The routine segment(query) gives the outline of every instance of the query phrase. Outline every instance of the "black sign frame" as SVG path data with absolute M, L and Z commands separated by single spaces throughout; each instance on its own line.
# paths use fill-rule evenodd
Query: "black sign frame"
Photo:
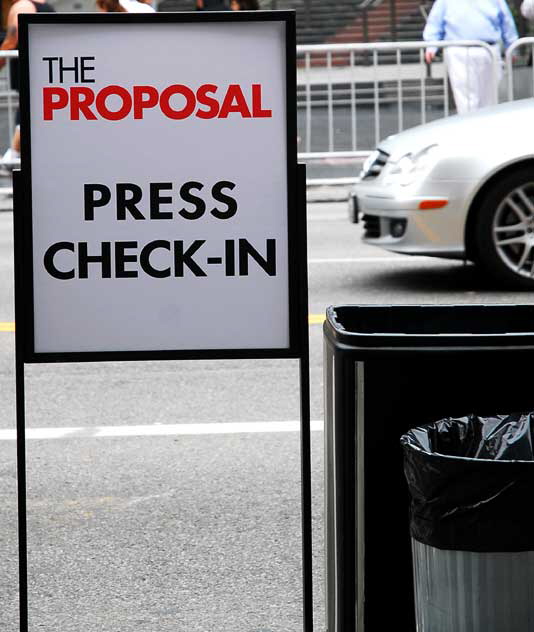
M 24 201 L 20 211 L 24 216 L 24 236 L 16 234 L 15 239 L 23 239 L 26 246 L 15 263 L 22 268 L 25 280 L 23 293 L 17 295 L 16 300 L 23 301 L 26 315 L 24 323 L 24 359 L 26 363 L 77 362 L 206 359 L 252 359 L 297 358 L 301 355 L 299 330 L 307 317 L 307 309 L 302 308 L 299 291 L 300 279 L 298 256 L 302 248 L 298 220 L 294 211 L 297 203 L 296 38 L 295 15 L 290 11 L 265 11 L 247 12 L 216 12 L 133 14 L 123 13 L 88 14 L 47 13 L 21 14 L 19 18 L 21 128 L 25 131 L 21 136 L 21 171 L 24 190 Z M 281 22 L 285 24 L 286 84 L 286 107 L 287 187 L 289 344 L 286 348 L 173 350 L 66 352 L 36 352 L 34 333 L 34 289 L 32 228 L 33 224 L 30 98 L 29 31 L 32 24 L 141 24 L 267 22 Z
M 15 318 L 16 322 L 15 343 L 18 494 L 20 632 L 28 632 L 28 556 L 27 531 L 26 429 L 25 365 L 36 363 L 227 359 L 299 359 L 301 467 L 302 571 L 303 585 L 303 632 L 313 632 L 312 521 L 311 484 L 310 392 L 309 361 L 306 191 L 306 166 L 297 164 L 296 81 L 296 28 L 294 11 L 258 11 L 251 12 L 162 13 L 148 14 L 20 14 L 19 19 L 19 41 L 21 66 L 20 89 L 21 103 L 22 151 L 21 170 L 13 173 L 14 201 Z M 247 21 L 283 21 L 286 28 L 286 101 L 287 123 L 286 131 L 287 165 L 289 345 L 282 349 L 187 350 L 102 352 L 36 353 L 34 344 L 33 299 L 33 267 L 31 169 L 30 83 L 29 70 L 29 28 L 31 24 L 137 23 L 247 22 Z

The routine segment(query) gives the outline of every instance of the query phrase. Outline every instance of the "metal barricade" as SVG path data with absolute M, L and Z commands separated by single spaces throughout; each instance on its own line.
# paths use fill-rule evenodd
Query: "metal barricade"
M 363 44 L 305 45 L 297 46 L 297 100 L 299 133 L 299 161 L 336 161 L 364 159 L 384 137 L 411 127 L 450 115 L 453 109 L 446 64 L 440 60 L 426 65 L 424 54 L 426 48 L 434 47 L 440 50 L 453 46 L 477 47 L 486 49 L 493 59 L 493 92 L 497 103 L 501 63 L 495 48 L 484 42 L 470 40 L 450 42 L 382 42 Z M 534 66 L 530 68 L 525 64 L 514 70 L 514 61 L 520 48 L 526 48 L 528 53 L 523 60 L 534 52 L 534 37 L 526 37 L 516 41 L 507 51 L 505 65 L 507 74 L 506 99 L 511 100 L 517 97 L 516 80 L 520 73 L 522 93 L 534 94 Z M 9 63 L 0 74 L 0 114 L 3 118 L 0 135 L 0 152 L 7 150 L 15 125 L 15 113 L 19 96 L 11 87 Z M 348 184 L 356 178 L 339 177 L 312 180 L 314 184 Z M 17 51 L 0 51 L 0 58 L 18 57 Z M 0 194 L 7 189 L 0 186 Z
M 299 160 L 306 160 L 336 158 L 363 158 L 386 136 L 434 119 L 449 116 L 451 110 L 447 68 L 443 60 L 427 65 L 424 58 L 425 48 L 432 47 L 441 50 L 453 46 L 484 48 L 493 59 L 493 92 L 496 103 L 498 99 L 498 81 L 501 71 L 500 60 L 495 48 L 484 42 L 470 40 L 450 42 L 384 42 L 368 44 L 308 45 L 297 47 L 297 104 L 299 115 Z
M 505 70 L 507 78 L 507 99 L 511 101 L 518 97 L 522 98 L 534 96 L 534 65 L 532 61 L 534 54 L 534 37 L 525 37 L 517 40 L 507 49 L 505 57 Z M 521 94 L 516 88 L 518 83 L 520 83 Z
M 15 127 L 15 116 L 18 105 L 18 93 L 11 88 L 11 73 L 10 64 L 6 63 L 4 67 L 0 72 L 0 155 L 2 155 L 10 145 L 11 140 Z M 0 183 L 0 195 L 12 195 L 12 190 L 11 183 L 8 178 L 1 178 Z M 0 58 L 8 59 L 18 57 L 18 51 L 6 50 L 0 52 Z M 9 165 L 15 167 L 19 167 L 20 161 L 17 160 Z

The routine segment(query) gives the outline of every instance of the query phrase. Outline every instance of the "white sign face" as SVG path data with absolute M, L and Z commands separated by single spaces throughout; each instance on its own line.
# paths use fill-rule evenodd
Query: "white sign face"
M 286 89 L 286 37 L 284 21 L 152 22 L 149 15 L 144 23 L 97 22 L 29 24 L 34 334 L 35 353 L 256 349 L 285 349 L 289 347 L 288 180 Z

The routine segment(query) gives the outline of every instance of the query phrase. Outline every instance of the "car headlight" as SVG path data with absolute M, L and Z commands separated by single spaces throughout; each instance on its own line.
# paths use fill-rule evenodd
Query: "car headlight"
M 439 145 L 433 144 L 414 154 L 410 153 L 403 156 L 394 164 L 393 163 L 384 181 L 385 184 L 399 184 L 402 186 L 407 186 L 411 184 L 431 167 L 435 160 Z
M 376 161 L 380 154 L 380 153 L 377 149 L 370 154 L 364 162 L 361 170 L 359 176 L 362 180 L 363 179 L 370 174 L 371 169 Z

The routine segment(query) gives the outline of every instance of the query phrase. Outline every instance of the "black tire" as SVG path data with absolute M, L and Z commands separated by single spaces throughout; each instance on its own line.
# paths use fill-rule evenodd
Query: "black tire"
M 348 207 L 349 221 L 352 223 L 358 223 L 360 219 L 360 212 L 357 197 L 352 194 L 349 194 Z
M 474 228 L 474 237 L 478 261 L 488 274 L 505 286 L 534 290 L 534 167 L 524 166 L 514 172 L 510 172 L 494 183 L 486 193 L 481 203 Z

